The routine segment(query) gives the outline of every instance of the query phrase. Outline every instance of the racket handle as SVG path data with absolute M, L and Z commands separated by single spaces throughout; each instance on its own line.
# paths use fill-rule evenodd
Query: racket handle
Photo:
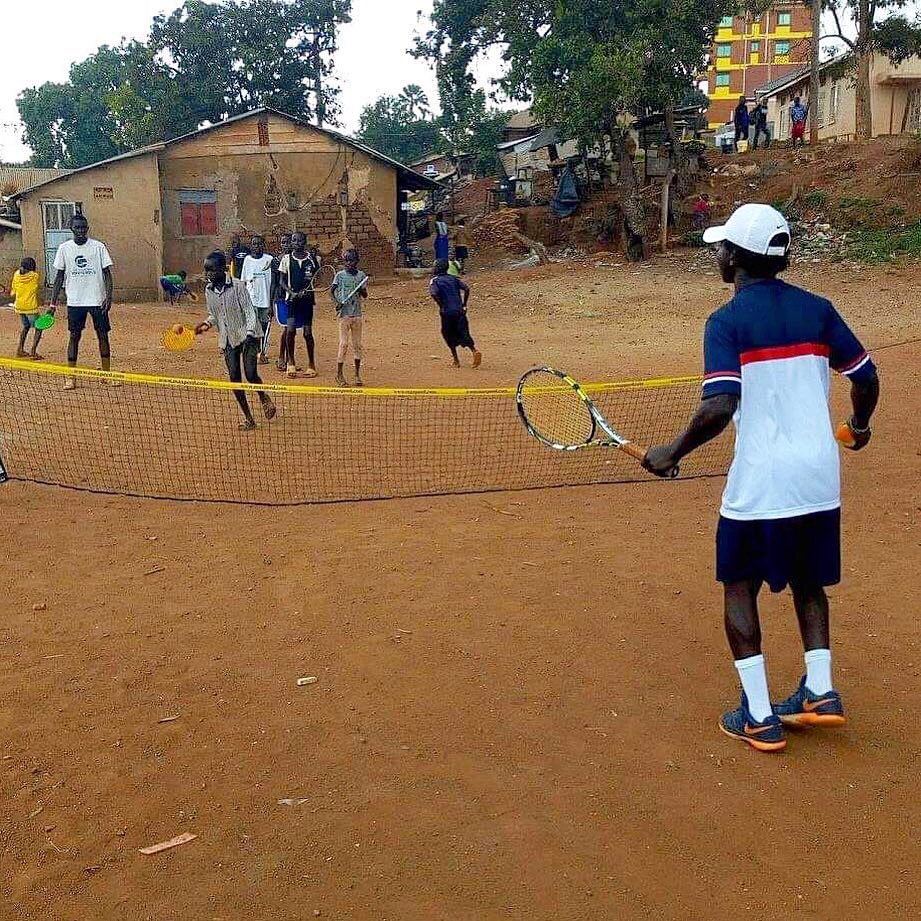
M 619 446 L 623 451 L 641 463 L 644 461 L 648 452 L 647 450 L 632 443 L 628 442 Z M 668 478 L 674 479 L 678 477 L 680 473 L 680 468 L 677 464 L 668 474 Z
M 630 442 L 626 442 L 619 447 L 627 454 L 641 463 L 646 459 L 647 450 Z

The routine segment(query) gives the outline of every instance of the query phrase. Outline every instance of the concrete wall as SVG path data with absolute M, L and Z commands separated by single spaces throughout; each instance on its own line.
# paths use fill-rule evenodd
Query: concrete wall
M 162 247 L 159 181 L 156 153 L 147 153 L 67 176 L 23 196 L 20 203 L 25 251 L 36 257 L 40 272 L 44 274 L 44 230 L 41 202 L 46 201 L 63 201 L 80 202 L 91 226 L 91 236 L 106 243 L 114 262 L 115 298 L 123 300 L 144 300 L 157 296 Z
M 0 226 L 0 293 L 5 296 L 9 294 L 11 280 L 14 273 L 19 269 L 21 261 L 25 254 L 23 248 L 22 235 L 20 231 Z M 37 255 L 30 252 L 29 255 Z M 36 257 L 36 263 L 40 260 Z
M 201 277 L 203 259 L 214 249 L 228 249 L 232 235 L 258 232 L 268 236 L 270 250 L 277 246 L 278 237 L 285 231 L 303 229 L 325 257 L 337 259 L 343 248 L 358 246 L 364 266 L 373 274 L 393 274 L 397 236 L 397 170 L 325 133 L 273 115 L 254 115 L 168 146 L 160 154 L 163 212 L 162 243 L 165 268 L 170 271 L 186 270 L 193 279 Z M 184 189 L 216 192 L 218 225 L 216 236 L 183 237 L 180 202 Z
M 872 62 L 870 79 L 871 87 L 872 129 L 874 137 L 901 133 L 903 120 L 912 92 L 921 87 L 921 59 L 914 58 L 895 66 L 883 56 L 877 55 Z M 820 121 L 819 140 L 828 140 L 855 134 L 856 128 L 856 94 L 853 76 L 846 75 L 833 79 L 823 79 L 820 88 L 823 116 Z M 779 140 L 788 140 L 791 135 L 789 108 L 795 96 L 800 96 L 804 104 L 808 105 L 809 88 L 808 78 L 770 98 L 768 117 L 775 127 L 775 137 Z M 837 87 L 838 101 L 837 112 L 832 115 L 830 100 Z M 919 126 L 907 125 L 906 131 L 916 131 Z

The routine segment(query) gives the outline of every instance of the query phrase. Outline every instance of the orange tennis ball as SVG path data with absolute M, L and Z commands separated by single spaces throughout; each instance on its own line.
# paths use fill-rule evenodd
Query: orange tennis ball
M 184 332 L 184 326 L 177 324 L 172 327 L 172 332 L 177 335 L 182 335 Z
M 852 430 L 847 422 L 843 422 L 838 428 L 836 434 L 836 438 L 839 443 L 848 448 L 853 448 L 856 444 L 856 439 Z

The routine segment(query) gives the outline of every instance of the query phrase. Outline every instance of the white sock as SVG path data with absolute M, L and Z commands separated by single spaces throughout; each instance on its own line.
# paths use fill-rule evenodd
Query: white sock
M 822 695 L 834 690 L 831 678 L 831 653 L 829 649 L 815 649 L 806 652 L 804 657 L 806 668 L 806 687 L 815 695 Z
M 747 698 L 750 712 L 753 718 L 758 722 L 762 722 L 773 713 L 769 695 L 764 655 L 758 655 L 735 661 L 741 682 Z

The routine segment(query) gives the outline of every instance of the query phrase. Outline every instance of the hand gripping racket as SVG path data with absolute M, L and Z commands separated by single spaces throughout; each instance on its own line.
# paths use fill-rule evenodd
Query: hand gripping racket
M 594 447 L 616 447 L 642 464 L 648 450 L 637 445 L 618 433 L 585 392 L 579 383 L 564 373 L 550 368 L 536 368 L 527 372 L 520 380 L 517 391 L 517 408 L 522 421 L 531 436 L 552 449 L 571 452 Z M 678 476 L 679 468 L 675 467 L 669 475 L 673 478 Z

